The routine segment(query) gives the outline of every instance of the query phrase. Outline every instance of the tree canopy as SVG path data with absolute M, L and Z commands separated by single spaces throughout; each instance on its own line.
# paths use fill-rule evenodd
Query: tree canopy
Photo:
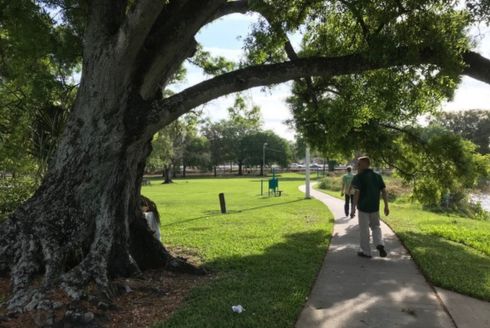
M 482 154 L 490 154 L 490 110 L 464 110 L 466 111 L 444 112 L 437 113 L 431 120 L 431 124 L 440 125 L 470 141 L 477 145 L 477 151 Z

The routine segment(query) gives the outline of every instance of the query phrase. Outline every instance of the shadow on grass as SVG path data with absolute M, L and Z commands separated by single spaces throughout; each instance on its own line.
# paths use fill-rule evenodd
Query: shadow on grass
M 222 214 L 224 215 L 229 214 L 233 214 L 246 212 L 260 209 L 267 208 L 284 205 L 299 202 L 304 201 L 304 199 L 299 199 L 295 200 L 272 204 L 243 209 L 241 210 L 228 210 L 226 214 Z M 181 224 L 208 218 L 211 216 L 221 215 L 221 212 L 218 210 L 207 210 L 209 211 L 204 211 L 204 215 L 199 217 L 193 218 L 188 219 L 170 223 L 168 224 L 161 225 L 162 228 Z
M 180 177 L 172 179 L 175 183 L 182 182 L 188 180 L 220 180 L 239 179 L 243 179 L 247 180 L 248 179 L 253 182 L 259 182 L 262 180 L 266 181 L 273 176 L 266 176 L 264 177 L 260 176 L 242 175 L 244 176 L 232 175 L 230 176 L 216 176 L 218 177 L 210 176 L 192 176 L 184 178 Z M 297 176 L 287 176 L 285 177 L 279 174 L 275 176 L 280 179 L 278 181 L 288 181 L 286 182 L 295 181 L 304 181 L 306 176 L 297 173 Z M 153 184 L 162 184 L 164 178 L 160 177 L 147 177 L 145 178 Z M 314 174 L 311 177 L 312 180 L 316 180 L 317 178 Z M 295 175 L 295 173 L 286 173 L 289 175 Z
M 290 182 L 301 181 L 305 181 L 305 177 L 300 175 L 297 177 L 286 177 L 276 176 L 279 180 L 279 186 L 281 182 Z M 262 180 L 265 182 L 272 177 L 265 177 L 261 178 L 259 177 L 250 181 L 255 182 L 259 182 Z M 312 182 L 317 180 L 316 177 L 311 177 Z
M 410 231 L 397 233 L 402 242 L 409 251 L 417 264 L 427 279 L 435 285 L 483 300 L 490 301 L 490 257 L 468 246 L 451 241 L 434 234 L 426 234 Z
M 317 230 L 316 231 L 296 233 L 285 236 L 284 242 L 277 243 L 267 248 L 260 254 L 244 256 L 233 256 L 219 258 L 205 264 L 211 271 L 215 278 L 208 284 L 192 291 L 184 307 L 177 311 L 168 322 L 161 324 L 157 327 L 184 327 L 189 328 L 196 327 L 262 327 L 275 328 L 292 327 L 302 309 L 311 287 L 325 256 L 328 237 L 327 231 Z M 239 304 L 245 308 L 245 312 L 238 314 L 232 312 L 231 306 Z

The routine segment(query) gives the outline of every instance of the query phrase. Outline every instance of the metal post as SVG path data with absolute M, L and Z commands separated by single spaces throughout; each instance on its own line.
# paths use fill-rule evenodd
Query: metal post
M 263 196 L 263 181 L 261 178 L 261 196 Z
M 306 146 L 305 163 L 305 198 L 308 199 L 310 198 L 310 149 L 308 145 Z
M 262 164 L 263 162 L 262 169 L 262 176 L 265 176 L 265 149 L 268 144 L 267 143 L 266 141 L 263 145 L 263 160 Z
M 226 212 L 226 206 L 224 193 L 220 193 L 219 196 L 220 205 L 221 213 L 225 214 Z

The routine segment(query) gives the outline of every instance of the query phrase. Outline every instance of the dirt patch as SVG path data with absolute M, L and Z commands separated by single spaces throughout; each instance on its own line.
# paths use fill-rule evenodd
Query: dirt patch
M 190 290 L 198 285 L 203 283 L 206 277 L 201 277 L 174 273 L 162 271 L 153 271 L 145 274 L 146 280 L 136 280 L 128 281 L 128 286 L 134 291 L 121 296 L 116 303 L 117 309 L 109 313 L 110 318 L 110 322 L 106 327 L 145 327 L 155 323 L 169 318 L 172 313 L 180 306 Z
M 63 292 L 55 293 L 53 299 L 60 302 L 60 306 L 54 313 L 54 317 L 49 318 L 49 314 L 40 312 L 23 314 L 8 318 L 3 304 L 0 308 L 0 328 L 17 328 L 38 327 L 44 323 L 53 321 L 55 327 L 101 327 L 116 328 L 147 327 L 167 319 L 171 316 L 173 312 L 181 306 L 185 298 L 194 287 L 201 285 L 210 279 L 210 275 L 204 276 L 199 276 L 170 272 L 162 270 L 150 270 L 143 273 L 142 277 L 126 279 L 116 279 L 113 284 L 119 288 L 119 296 L 113 298 L 111 302 L 103 302 L 91 300 L 85 300 L 76 304 L 77 311 L 83 308 L 83 312 L 72 311 L 82 324 L 67 324 L 63 320 L 75 305 L 70 304 Z M 8 298 L 10 282 L 9 277 L 0 277 L 0 304 Z M 175 253 L 193 258 L 189 262 L 201 262 L 196 254 L 189 254 L 189 250 L 177 249 Z M 88 324 L 83 324 L 85 316 Z

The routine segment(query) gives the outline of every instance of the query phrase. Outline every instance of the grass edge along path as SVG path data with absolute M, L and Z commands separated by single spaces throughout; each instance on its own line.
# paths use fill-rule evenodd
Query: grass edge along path
M 382 220 L 393 230 L 404 246 L 409 252 L 422 273 L 431 284 L 469 296 L 490 302 L 490 222 L 474 220 L 453 215 L 442 214 L 426 211 L 416 204 L 394 202 L 390 204 L 390 213 L 388 217 L 383 216 Z M 321 189 L 315 185 L 315 189 L 340 199 L 340 192 Z
M 154 325 L 154 327 L 286 327 L 293 326 L 303 307 L 325 257 L 333 226 L 333 216 L 322 203 L 316 200 L 305 200 L 303 195 L 298 189 L 304 178 L 299 175 L 288 175 L 279 178 L 280 189 L 284 191 L 281 197 L 260 197 L 259 178 L 177 180 L 174 185 L 161 185 L 154 182 L 151 186 L 143 188 L 143 194 L 156 201 L 162 216 L 161 224 L 163 240 L 166 245 L 188 249 L 196 253 L 211 272 L 211 281 L 192 290 L 183 305 L 166 321 Z M 221 215 L 218 210 L 218 192 L 225 192 L 229 214 Z M 242 314 L 232 313 L 231 306 L 240 304 L 246 309 Z

